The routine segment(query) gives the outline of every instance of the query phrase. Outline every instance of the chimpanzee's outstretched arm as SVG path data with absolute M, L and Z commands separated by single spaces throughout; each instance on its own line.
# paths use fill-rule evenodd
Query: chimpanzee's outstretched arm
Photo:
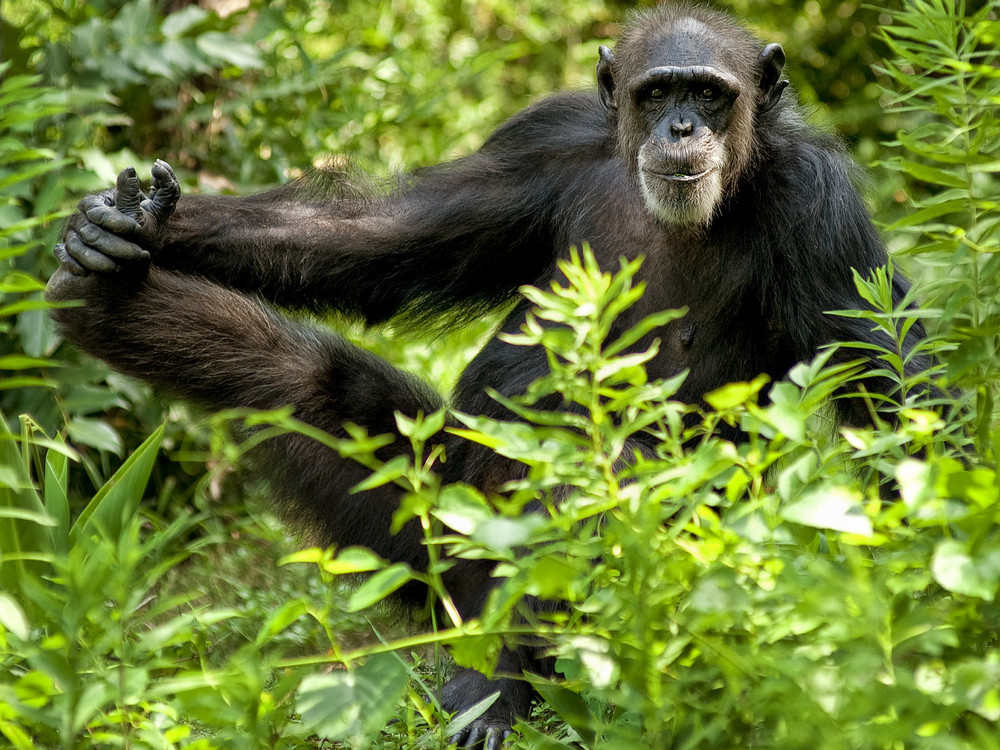
M 427 171 L 390 196 L 370 199 L 323 197 L 323 190 L 304 182 L 251 197 L 192 196 L 180 198 L 171 217 L 160 222 L 135 219 L 115 205 L 121 190 L 132 196 L 125 204 L 142 203 L 134 170 L 123 171 L 116 188 L 84 199 L 69 223 L 66 239 L 67 256 L 86 264 L 85 254 L 95 252 L 127 260 L 148 252 L 156 266 L 199 275 L 238 290 L 255 292 L 281 305 L 339 309 L 377 322 L 418 301 L 424 314 L 461 304 L 489 305 L 508 300 L 520 284 L 536 282 L 553 261 L 552 223 L 547 220 L 556 202 L 555 173 L 534 158 L 482 152 Z M 180 195 L 175 176 L 164 162 L 154 165 L 154 183 L 159 194 Z
M 493 156 L 478 154 L 425 172 L 413 184 L 388 197 L 369 200 L 318 199 L 306 183 L 243 199 L 195 197 L 181 201 L 165 232 L 162 253 L 154 262 L 204 275 L 239 289 L 254 290 L 281 304 L 322 308 L 332 306 L 377 321 L 418 300 L 423 312 L 460 303 L 494 303 L 508 298 L 521 284 L 534 282 L 552 261 L 553 245 L 545 219 L 556 199 L 539 172 L 530 173 L 526 165 L 500 165 Z
M 84 199 L 69 223 L 65 247 L 70 258 L 92 250 L 109 256 L 150 252 L 154 265 L 199 275 L 238 290 L 253 292 L 281 305 L 339 309 L 376 322 L 416 303 L 426 318 L 453 306 L 488 305 L 509 300 L 521 284 L 540 282 L 552 266 L 557 243 L 553 240 L 567 187 L 614 154 L 614 132 L 594 96 L 574 94 L 547 99 L 505 123 L 479 152 L 443 165 L 419 171 L 388 196 L 361 198 L 354 189 L 343 190 L 342 180 L 321 173 L 278 190 L 247 197 L 184 196 L 168 221 L 142 221 L 150 202 L 134 197 L 140 189 L 133 169 L 121 173 L 117 188 Z M 155 191 L 164 197 L 180 194 L 170 167 L 160 161 L 153 167 Z M 118 209 L 117 193 L 123 190 L 134 196 Z M 129 216 L 135 202 L 137 217 Z

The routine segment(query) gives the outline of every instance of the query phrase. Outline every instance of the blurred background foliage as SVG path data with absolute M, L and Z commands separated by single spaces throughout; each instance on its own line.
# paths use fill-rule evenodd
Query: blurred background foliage
M 322 571 L 270 564 L 295 547 L 231 477 L 238 454 L 202 416 L 79 354 L 54 334 L 41 295 L 62 221 L 82 194 L 106 187 L 130 163 L 145 176 L 156 157 L 171 162 L 188 191 L 240 193 L 265 189 L 317 167 L 351 158 L 378 178 L 471 152 L 506 118 L 555 89 L 591 89 L 598 44 L 611 42 L 630 11 L 648 4 L 593 0 L 317 0 L 4 0 L 0 5 L 0 297 L 0 615 L 0 734 L 18 747 L 74 747 L 78 732 L 122 746 L 188 747 L 186 722 L 143 681 L 187 658 L 207 671 L 190 689 L 184 708 L 207 727 L 233 727 L 233 739 L 201 747 L 298 747 L 278 706 L 297 686 L 262 669 L 261 643 L 283 654 L 347 648 L 363 617 L 337 603 L 338 589 Z M 897 481 L 909 489 L 911 505 L 870 513 L 878 533 L 902 541 L 875 562 L 854 549 L 837 558 L 823 536 L 807 537 L 817 590 L 794 578 L 798 562 L 742 560 L 740 570 L 786 582 L 746 588 L 779 629 L 789 595 L 817 600 L 816 623 L 841 617 L 829 593 L 854 585 L 882 644 L 896 624 L 926 633 L 941 661 L 922 661 L 912 693 L 946 695 L 948 721 L 900 720 L 885 692 L 884 742 L 855 746 L 902 747 L 920 732 L 930 747 L 998 747 L 996 599 L 1000 565 L 991 550 L 998 518 L 996 393 L 1000 377 L 1000 220 L 997 205 L 1000 150 L 997 0 L 918 0 L 871 5 L 853 0 L 736 0 L 718 3 L 787 51 L 786 73 L 816 124 L 839 133 L 862 166 L 865 193 L 898 261 L 915 280 L 950 381 L 962 386 L 961 420 L 924 445 L 928 462 Z M 447 390 L 492 326 L 486 319 L 453 334 L 426 340 L 335 322 L 362 344 Z M 639 622 L 679 611 L 677 591 L 707 586 L 719 607 L 706 631 L 749 610 L 736 566 L 720 566 L 661 569 L 651 579 L 680 581 Z M 138 494 L 148 471 L 147 501 L 113 546 L 72 551 L 69 523 L 98 495 L 136 511 L 133 498 L 109 491 L 115 471 Z M 720 708 L 702 717 L 696 697 L 675 716 L 706 725 L 675 745 L 692 747 L 715 731 L 719 748 L 733 738 L 723 717 L 758 707 L 717 691 L 718 673 L 691 654 L 691 691 Z M 60 517 L 45 542 L 55 569 L 31 589 L 39 561 L 11 552 L 9 530 L 46 521 L 42 512 Z M 915 421 L 903 436 L 853 436 L 875 471 L 891 477 L 900 444 L 931 439 Z M 846 483 L 840 445 L 818 467 L 794 462 L 780 486 L 794 499 L 806 481 Z M 573 743 L 612 719 L 588 709 L 554 732 Z M 763 619 L 719 646 L 752 643 L 740 658 L 752 661 L 771 635 Z M 711 485 L 717 477 L 681 467 L 701 493 L 741 498 L 747 487 Z M 636 695 L 656 654 L 642 638 L 621 669 L 636 669 Z M 653 543 L 676 554 L 674 539 L 636 535 L 625 525 L 638 564 Z M 45 735 L 17 734 L 5 678 L 16 678 L 20 717 Z M 410 747 L 415 698 L 385 747 Z M 746 522 L 697 531 L 722 550 Z M 948 453 L 966 428 L 971 440 L 968 473 Z M 918 523 L 903 514 L 935 492 L 946 498 Z M 723 451 L 734 466 L 746 464 L 758 491 L 769 489 L 764 468 Z M 949 721 L 982 738 L 978 745 L 948 744 Z M 832 644 L 872 644 L 862 621 Z M 162 450 L 142 448 L 143 466 L 123 463 L 151 433 Z M 955 673 L 942 641 L 969 644 Z M 863 714 L 870 698 L 862 679 L 847 699 Z M 774 682 L 767 700 L 781 709 L 791 683 Z M 684 510 L 681 504 L 647 529 L 659 534 Z M 663 718 L 663 697 L 645 695 L 645 708 Z M 146 632 L 183 651 L 168 659 Z M 806 654 L 794 638 L 783 655 L 792 661 Z M 605 570 L 608 597 L 614 599 L 617 570 Z M 25 617 L 44 623 L 33 641 Z M 777 449 L 799 461 L 795 441 Z M 832 674 L 819 669 L 812 678 L 818 686 Z M 927 567 L 938 562 L 936 590 Z M 580 564 L 602 553 L 587 547 Z M 173 619 L 180 601 L 192 612 Z M 921 710 L 941 709 L 935 696 Z M 29 671 L 20 659 L 38 657 Z

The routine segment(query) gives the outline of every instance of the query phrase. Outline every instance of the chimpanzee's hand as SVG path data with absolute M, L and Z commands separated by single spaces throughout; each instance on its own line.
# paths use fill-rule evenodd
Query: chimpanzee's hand
M 134 168 L 130 167 L 119 173 L 116 188 L 82 198 L 77 211 L 70 219 L 63 240 L 55 246 L 54 252 L 61 265 L 60 272 L 77 276 L 131 272 L 144 276 L 150 262 L 150 256 L 161 244 L 163 226 L 175 207 L 180 194 L 180 186 L 170 166 L 162 160 L 157 160 L 152 167 L 152 186 L 148 196 L 143 194 Z

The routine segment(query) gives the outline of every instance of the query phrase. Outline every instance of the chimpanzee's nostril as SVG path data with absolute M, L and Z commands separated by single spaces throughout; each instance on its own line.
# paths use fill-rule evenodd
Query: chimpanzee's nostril
M 688 137 L 688 136 L 692 135 L 694 129 L 693 124 L 689 121 L 676 121 L 670 124 L 670 129 L 671 135 L 676 138 Z

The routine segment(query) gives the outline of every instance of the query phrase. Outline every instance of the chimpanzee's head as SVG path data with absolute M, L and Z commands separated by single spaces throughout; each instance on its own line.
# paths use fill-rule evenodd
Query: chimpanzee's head
M 785 57 L 778 44 L 763 46 L 720 13 L 682 4 L 671 4 L 636 16 L 620 38 L 614 53 L 602 45 L 597 70 L 600 99 L 617 120 L 619 150 L 640 185 L 649 211 L 666 223 L 707 226 L 719 204 L 751 160 L 756 147 L 755 132 L 758 115 L 776 105 L 787 82 L 779 80 Z

